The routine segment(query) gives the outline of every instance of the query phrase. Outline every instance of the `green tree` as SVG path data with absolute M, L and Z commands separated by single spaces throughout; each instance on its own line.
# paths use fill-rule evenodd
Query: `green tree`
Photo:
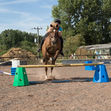
M 36 34 L 26 33 L 28 32 L 23 32 L 18 30 L 14 30 L 10 29 L 11 30 L 6 30 L 1 33 L 0 36 L 0 49 L 3 50 L 7 50 L 13 47 L 20 47 L 31 51 L 33 47 L 37 47 L 35 43 L 34 42 L 34 38 L 38 36 Z
M 74 54 L 74 53 L 78 47 L 85 44 L 85 42 L 83 36 L 82 36 L 79 34 L 75 36 L 67 37 L 65 42 L 64 45 L 64 51 L 66 56 L 73 54 Z
M 73 36 L 73 37 L 77 34 L 81 34 L 83 37 L 85 41 L 85 45 L 94 44 L 102 43 L 106 43 L 111 42 L 111 1 L 109 0 L 58 0 L 58 5 L 54 6 L 53 5 L 52 14 L 53 18 L 57 18 L 61 19 L 62 23 L 63 30 L 63 36 L 65 37 L 69 36 Z

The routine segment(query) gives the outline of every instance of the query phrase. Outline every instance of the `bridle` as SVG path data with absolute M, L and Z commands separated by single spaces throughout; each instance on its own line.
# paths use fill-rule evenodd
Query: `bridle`
M 50 23 L 50 27 L 52 27 L 57 31 L 59 29 L 59 25 L 57 23 L 55 27 L 51 24 Z
M 50 33 L 49 36 L 50 36 L 51 44 L 53 44 L 53 45 L 57 42 L 58 34 L 58 27 L 51 26 L 54 28 Z

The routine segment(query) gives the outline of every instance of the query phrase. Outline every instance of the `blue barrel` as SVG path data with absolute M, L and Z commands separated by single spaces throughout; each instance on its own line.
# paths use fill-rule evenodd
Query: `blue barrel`
M 16 67 L 11 67 L 11 75 L 15 75 L 16 69 Z

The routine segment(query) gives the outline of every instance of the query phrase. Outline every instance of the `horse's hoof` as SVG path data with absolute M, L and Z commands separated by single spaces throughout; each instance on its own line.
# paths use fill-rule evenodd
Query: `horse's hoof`
M 51 80 L 55 80 L 55 76 L 50 76 L 46 79 Z
M 49 79 L 47 78 L 49 77 L 45 76 L 45 80 Z

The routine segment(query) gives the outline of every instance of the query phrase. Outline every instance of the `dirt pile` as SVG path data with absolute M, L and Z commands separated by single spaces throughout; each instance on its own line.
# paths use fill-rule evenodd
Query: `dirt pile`
M 1 57 L 3 57 L 5 61 L 8 60 L 12 59 L 13 58 L 19 58 L 21 60 L 25 60 L 30 59 L 28 60 L 36 59 L 36 55 L 32 54 L 33 53 L 26 50 L 19 48 L 11 48 L 8 52 L 2 55 Z

